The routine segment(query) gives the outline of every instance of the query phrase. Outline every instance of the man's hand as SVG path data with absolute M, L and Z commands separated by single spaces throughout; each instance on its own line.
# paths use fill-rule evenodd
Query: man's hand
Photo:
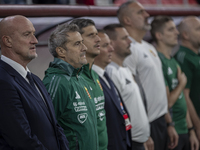
M 187 78 L 183 72 L 181 71 L 180 67 L 177 67 L 178 73 L 177 71 L 177 76 L 178 80 L 180 85 L 181 83 L 182 88 L 185 88 L 185 86 L 187 82 Z
M 145 150 L 154 150 L 154 142 L 152 138 L 150 136 L 149 138 L 144 144 Z
M 195 130 L 188 131 L 190 132 L 190 137 L 189 138 L 190 140 L 191 150 L 198 150 L 199 148 L 199 143 L 194 131 Z
M 200 144 L 200 128 L 196 128 L 196 135 L 199 142 Z
M 168 148 L 170 149 L 174 149 L 178 144 L 178 140 L 179 138 L 177 133 L 174 127 L 172 126 L 168 126 L 167 128 L 168 132 L 169 140 Z

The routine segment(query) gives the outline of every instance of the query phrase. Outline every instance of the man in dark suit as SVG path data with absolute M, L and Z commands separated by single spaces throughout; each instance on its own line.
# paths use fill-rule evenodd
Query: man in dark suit
M 100 46 L 100 53 L 95 59 L 94 64 L 92 68 L 95 72 L 96 71 L 99 76 L 101 84 L 103 88 L 105 99 L 106 120 L 108 136 L 108 150 L 131 150 L 131 135 L 130 131 L 131 127 L 128 113 L 125 106 L 122 101 L 121 97 L 113 82 L 112 81 L 105 72 L 105 68 L 111 61 L 112 56 L 112 52 L 114 51 L 113 47 L 111 46 L 109 37 L 103 31 L 99 31 L 98 35 L 101 39 Z
M 9 16 L 0 21 L 0 37 L 1 53 L 2 55 L 0 61 L 0 121 L 1 119 L 0 128 L 0 149 L 5 150 L 68 150 L 68 142 L 63 132 L 63 129 L 57 124 L 51 99 L 43 84 L 40 79 L 28 70 L 27 65 L 31 60 L 37 57 L 36 48 L 35 46 L 38 42 L 35 36 L 35 30 L 32 23 L 24 16 L 16 15 L 18 16 Z

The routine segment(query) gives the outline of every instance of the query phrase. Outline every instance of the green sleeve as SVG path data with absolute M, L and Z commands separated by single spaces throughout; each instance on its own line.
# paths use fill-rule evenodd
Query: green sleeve
M 165 83 L 165 85 L 169 87 L 167 80 L 167 68 L 163 68 L 162 66 L 163 70 L 163 74 Z
M 181 69 L 185 74 L 187 78 L 187 83 L 185 88 L 189 88 L 190 89 L 192 81 L 193 76 L 193 72 L 192 69 L 193 71 L 193 66 L 190 62 L 189 60 L 185 59 L 184 60 L 182 64 L 180 62 Z
M 165 83 L 165 85 L 169 87 L 168 85 L 167 78 L 167 68 L 165 64 L 162 60 L 161 58 L 162 65 L 162 69 Z
M 72 131 L 70 127 L 69 129 L 70 119 L 71 121 L 69 114 L 70 116 L 70 112 L 68 108 L 69 106 L 70 108 L 69 102 L 71 99 L 72 94 L 71 96 L 70 94 L 71 84 L 66 84 L 66 82 L 63 82 L 59 84 L 57 89 L 55 95 L 53 95 L 53 103 L 55 110 L 56 115 L 59 125 L 64 129 L 64 133 L 69 141 L 70 141 L 69 146 L 70 150 L 76 150 L 77 148 L 78 136 L 74 131 L 73 129 Z
M 64 112 L 64 110 L 66 106 L 67 101 L 64 101 L 68 95 L 66 89 L 66 88 L 63 84 L 63 82 L 61 82 L 61 77 L 59 76 L 54 76 L 51 78 L 52 77 L 45 78 L 44 77 L 43 82 L 45 86 L 47 89 L 47 90 L 51 97 L 54 107 L 55 111 L 56 118 L 59 122 L 59 119 L 62 115 Z
M 55 76 L 51 78 L 45 78 L 44 77 L 43 82 L 49 93 L 52 99 L 53 104 L 55 111 L 56 118 L 58 122 L 59 125 L 64 129 L 64 133 L 69 141 L 70 141 L 69 146 L 70 150 L 75 150 L 77 147 L 77 140 L 78 142 L 77 136 L 74 132 L 73 130 L 70 130 L 67 124 L 69 118 L 70 118 L 69 114 L 70 115 L 67 107 L 68 107 L 69 100 L 71 99 L 70 90 L 71 85 L 70 85 L 69 81 L 65 81 L 67 80 L 61 76 Z

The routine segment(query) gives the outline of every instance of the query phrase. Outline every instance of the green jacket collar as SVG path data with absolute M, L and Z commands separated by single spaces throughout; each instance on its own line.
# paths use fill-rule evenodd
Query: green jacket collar
M 179 50 L 180 49 L 182 51 L 184 51 L 188 54 L 195 56 L 199 55 L 197 54 L 188 48 L 183 46 L 180 46 Z
M 84 65 L 83 66 L 83 72 L 85 75 L 86 76 L 91 79 L 95 78 L 93 76 L 92 69 L 93 68 L 89 69 L 89 63 Z
M 82 70 L 82 66 L 81 68 L 74 68 L 73 66 L 66 62 L 58 58 L 54 58 L 54 61 L 50 63 L 49 67 L 55 68 L 59 68 L 61 71 L 66 73 L 70 76 L 76 76 L 77 74 L 79 75 L 81 74 L 83 69 Z
M 171 60 L 172 58 L 170 55 L 170 59 L 167 58 L 167 56 L 166 58 L 164 54 L 158 51 L 157 52 L 158 54 L 161 59 L 164 59 Z

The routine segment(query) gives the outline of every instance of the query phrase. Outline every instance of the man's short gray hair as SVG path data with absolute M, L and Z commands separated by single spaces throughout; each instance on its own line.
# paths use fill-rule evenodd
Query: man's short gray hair
M 67 50 L 67 47 L 64 45 L 68 42 L 67 37 L 68 37 L 68 33 L 73 32 L 79 32 L 79 30 L 78 26 L 74 24 L 70 24 L 70 25 L 66 23 L 65 24 L 59 25 L 57 27 L 51 34 L 48 41 L 48 45 L 50 53 L 55 57 L 57 57 L 58 56 L 56 50 L 57 47 L 61 47 Z
M 138 1 L 134 0 L 130 0 L 126 2 L 121 5 L 117 11 L 117 16 L 120 23 L 120 24 L 124 25 L 124 23 L 123 19 L 124 15 L 127 15 L 129 10 L 129 5 Z

